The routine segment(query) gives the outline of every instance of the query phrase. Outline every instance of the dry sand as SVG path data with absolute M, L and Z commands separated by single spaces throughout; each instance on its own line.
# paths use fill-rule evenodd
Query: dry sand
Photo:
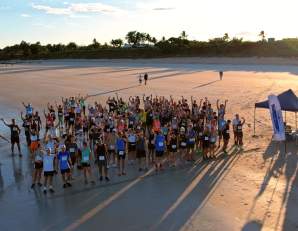
M 271 143 L 271 127 L 270 116 L 267 110 L 261 109 L 257 111 L 257 138 L 252 138 L 253 132 L 253 110 L 255 102 L 265 100 L 270 93 L 277 94 L 291 88 L 298 94 L 298 69 L 295 65 L 297 61 L 282 61 L 266 59 L 248 59 L 237 62 L 233 59 L 167 59 L 163 60 L 146 60 L 134 61 L 130 60 L 100 61 L 92 60 L 35 62 L 10 66 L 0 66 L 0 103 L 1 117 L 8 119 L 23 110 L 21 101 L 30 102 L 41 111 L 45 106 L 47 102 L 59 101 L 61 96 L 68 96 L 79 93 L 83 95 L 90 94 L 104 93 L 112 90 L 119 89 L 119 95 L 126 98 L 131 95 L 137 95 L 148 94 L 189 98 L 193 96 L 198 100 L 206 96 L 215 103 L 218 98 L 222 100 L 228 99 L 227 117 L 232 118 L 236 112 L 245 117 L 247 121 L 245 128 L 245 153 L 234 157 L 220 175 L 208 196 L 201 207 L 196 210 L 182 229 L 189 230 L 204 230 L 209 228 L 203 226 L 202 219 L 221 219 L 230 224 L 231 230 L 268 230 L 298 230 L 297 201 L 297 178 L 296 174 L 298 158 L 297 147 L 293 143 L 287 150 L 291 152 L 286 155 L 281 147 Z M 148 72 L 151 79 L 148 86 L 138 86 L 137 80 L 139 73 Z M 115 95 L 111 93 L 89 98 L 88 102 L 99 101 L 104 102 L 108 96 Z M 223 81 L 218 81 L 218 70 L 225 70 Z M 294 114 L 288 113 L 286 118 L 294 126 Z M 213 212 L 218 214 L 217 218 L 212 216 Z M 262 62 L 267 65 L 254 65 Z M 215 165 L 214 172 L 219 167 Z M 0 131 L 4 129 L 0 124 Z M 191 190 L 191 186 L 185 190 Z

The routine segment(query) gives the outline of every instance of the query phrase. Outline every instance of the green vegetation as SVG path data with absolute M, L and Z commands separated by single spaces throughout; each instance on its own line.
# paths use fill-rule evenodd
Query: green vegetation
M 0 49 L 0 60 L 25 59 L 54 59 L 77 58 L 138 58 L 178 57 L 194 56 L 209 57 L 213 56 L 236 57 L 248 57 L 252 56 L 265 57 L 298 57 L 298 38 L 292 38 L 275 41 L 274 39 L 267 39 L 264 30 L 259 33 L 260 40 L 255 42 L 249 41 L 245 41 L 241 38 L 230 38 L 227 32 L 222 37 L 211 39 L 208 41 L 199 41 L 189 40 L 185 31 L 182 32 L 180 36 L 167 39 L 164 37 L 159 41 L 149 34 L 136 31 L 127 32 L 126 38 L 126 45 L 122 39 L 113 39 L 109 44 L 100 44 L 95 38 L 90 45 L 84 46 L 80 46 L 73 42 L 66 45 L 60 44 L 55 44 L 41 45 L 39 42 L 31 44 L 24 41 L 18 44 Z

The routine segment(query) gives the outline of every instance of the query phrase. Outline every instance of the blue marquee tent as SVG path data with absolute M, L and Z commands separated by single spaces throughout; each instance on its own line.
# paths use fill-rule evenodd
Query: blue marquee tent
M 281 109 L 284 111 L 298 112 L 298 99 L 294 92 L 290 89 L 284 92 L 279 95 L 278 96 L 279 101 L 281 106 Z M 269 107 L 268 100 L 266 101 L 260 102 L 255 104 L 255 107 L 258 108 L 265 108 L 269 109 Z
M 288 90 L 282 93 L 277 96 L 279 100 L 280 104 L 282 110 L 286 112 L 286 111 L 295 112 L 296 114 L 296 130 L 297 128 L 297 121 L 298 103 L 298 98 L 295 94 L 291 89 Z M 255 102 L 254 121 L 254 135 L 255 133 L 255 116 L 256 108 L 264 108 L 269 109 L 269 105 L 268 100 L 260 102 L 256 103 Z

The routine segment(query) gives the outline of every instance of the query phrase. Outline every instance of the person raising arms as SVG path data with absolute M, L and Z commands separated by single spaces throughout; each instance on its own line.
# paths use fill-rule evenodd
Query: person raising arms
M 18 148 L 19 154 L 19 156 L 22 157 L 20 143 L 19 135 L 21 130 L 17 124 L 16 126 L 15 119 L 12 119 L 12 123 L 10 124 L 6 123 L 4 119 L 2 117 L 1 121 L 5 124 L 4 125 L 10 128 L 11 132 L 11 147 L 12 155 L 14 155 L 14 146 L 16 143 Z

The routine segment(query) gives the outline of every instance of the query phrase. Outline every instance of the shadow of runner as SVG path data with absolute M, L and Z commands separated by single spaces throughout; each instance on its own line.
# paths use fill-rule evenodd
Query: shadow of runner
M 262 225 L 259 221 L 253 220 L 251 221 L 246 224 L 245 225 L 242 229 L 241 231 L 261 231 L 262 229 Z
M 280 202 L 280 206 L 277 212 L 277 216 L 273 222 L 274 226 L 273 230 L 282 230 L 291 231 L 298 230 L 298 217 L 297 213 L 298 203 L 297 199 L 298 197 L 298 189 L 297 187 L 298 183 L 297 172 L 298 156 L 297 147 L 294 142 L 287 142 L 287 154 L 285 151 L 284 143 L 271 142 L 263 155 L 264 161 L 265 161 L 271 158 L 268 167 L 267 172 L 265 175 L 259 191 L 255 198 L 254 203 L 250 211 L 248 216 L 248 220 L 255 209 L 259 199 L 266 191 L 270 196 L 269 200 L 270 202 L 266 207 L 264 214 L 262 218 L 260 218 L 260 223 L 264 226 L 266 225 L 267 213 L 271 211 L 271 205 L 274 200 L 275 193 L 280 190 L 278 185 L 280 176 L 284 175 L 286 180 L 285 185 L 283 188 L 282 200 Z M 272 187 L 268 187 L 270 183 L 274 179 L 276 180 L 272 183 Z M 285 209 L 284 217 L 282 217 L 283 211 Z M 250 223 L 251 221 L 244 226 L 246 227 Z M 282 219 L 283 219 L 283 224 L 280 224 Z
M 195 89 L 207 86 L 217 82 L 221 80 L 216 80 L 214 81 L 213 81 L 200 85 L 193 88 L 191 89 Z
M 179 230 L 185 226 L 189 226 L 188 222 L 191 222 L 193 216 L 194 216 L 201 210 L 212 195 L 215 190 L 217 186 L 232 167 L 236 162 L 239 157 L 238 155 L 230 155 L 230 156 L 219 159 L 213 162 L 209 162 L 207 167 L 203 171 L 196 174 L 193 179 L 183 192 L 177 199 L 175 203 L 169 208 L 165 212 L 158 223 L 150 230 Z
M 298 154 L 298 149 L 296 145 L 293 142 L 288 145 L 291 152 L 287 154 L 286 159 L 285 167 L 286 185 L 284 192 L 283 199 L 283 206 L 285 206 L 285 212 L 282 229 L 283 230 L 291 231 L 292 230 L 298 230 L 298 215 L 297 211 L 298 205 L 298 178 L 297 174 Z M 278 222 L 277 225 L 275 226 L 278 226 Z

